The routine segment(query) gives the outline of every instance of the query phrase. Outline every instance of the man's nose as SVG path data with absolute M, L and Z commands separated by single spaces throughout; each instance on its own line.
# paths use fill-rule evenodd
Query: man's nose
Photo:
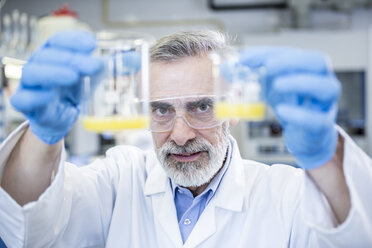
M 170 137 L 177 145 L 181 146 L 185 145 L 188 140 L 191 140 L 195 138 L 196 136 L 196 134 L 195 129 L 191 128 L 186 122 L 187 121 L 180 117 L 178 118 L 176 118 L 173 128 L 171 131 L 171 133 Z

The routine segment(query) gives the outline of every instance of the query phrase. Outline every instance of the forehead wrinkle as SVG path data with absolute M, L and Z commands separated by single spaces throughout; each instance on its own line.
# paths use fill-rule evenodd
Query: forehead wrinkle
M 194 94 L 209 94 L 213 93 L 213 84 L 211 63 L 207 57 L 190 57 L 174 62 L 153 62 L 151 65 L 151 76 L 150 95 L 153 97 L 178 96 Z

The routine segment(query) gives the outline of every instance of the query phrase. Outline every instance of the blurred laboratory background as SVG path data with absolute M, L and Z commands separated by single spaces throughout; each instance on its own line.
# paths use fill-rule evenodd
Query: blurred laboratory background
M 24 120 L 23 116 L 12 109 L 9 103 L 9 97 L 16 90 L 22 71 L 22 66 L 35 48 L 39 45 L 50 35 L 58 30 L 73 29 L 90 30 L 94 32 L 105 30 L 116 32 L 127 31 L 145 33 L 156 38 L 176 31 L 206 28 L 217 29 L 228 33 L 235 38 L 236 44 L 245 46 L 268 45 L 280 45 L 291 46 L 322 51 L 328 54 L 343 88 L 337 121 L 369 155 L 372 155 L 372 0 L 176 0 L 46 0 L 0 0 L 0 67 L 0 142 Z M 238 141 L 243 157 L 269 163 L 285 163 L 294 164 L 294 160 L 285 148 L 281 135 L 282 129 L 271 112 L 263 122 L 240 122 L 238 126 L 233 128 L 232 133 Z M 153 147 L 149 131 L 125 132 L 118 134 L 96 134 L 84 131 L 79 120 L 65 140 L 70 160 L 78 164 L 85 164 L 95 157 L 103 154 L 108 147 L 117 144 L 133 144 L 149 150 Z

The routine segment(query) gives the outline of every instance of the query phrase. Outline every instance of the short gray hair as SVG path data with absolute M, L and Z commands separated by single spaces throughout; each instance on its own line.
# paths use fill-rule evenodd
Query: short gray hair
M 227 36 L 222 33 L 217 31 L 207 30 L 200 30 L 196 31 L 192 31 L 180 32 L 168 35 L 163 37 L 151 48 L 150 52 L 151 62 L 157 62 L 161 61 L 166 62 L 174 62 L 186 57 L 199 56 L 205 55 L 206 53 L 227 47 Z

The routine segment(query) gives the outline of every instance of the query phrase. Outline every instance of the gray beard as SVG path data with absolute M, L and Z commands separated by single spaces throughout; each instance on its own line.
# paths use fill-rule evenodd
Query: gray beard
M 168 141 L 161 147 L 156 150 L 157 157 L 168 176 L 175 183 L 184 187 L 198 187 L 210 182 L 211 180 L 217 173 L 222 166 L 225 159 L 229 140 L 229 132 L 228 123 L 222 127 L 222 133 L 218 136 L 217 145 L 216 147 L 211 144 L 205 139 L 201 138 L 190 140 L 183 146 L 179 146 L 173 141 Z M 196 161 L 190 162 L 180 162 L 174 159 L 170 154 L 173 153 L 177 154 L 184 153 L 195 153 L 200 151 L 204 151 Z

